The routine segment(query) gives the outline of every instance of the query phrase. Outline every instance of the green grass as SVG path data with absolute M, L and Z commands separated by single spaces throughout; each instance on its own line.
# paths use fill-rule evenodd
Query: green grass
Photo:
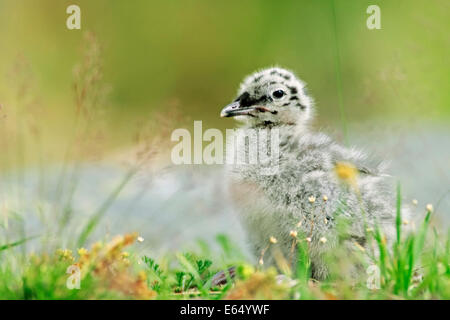
M 137 253 L 135 249 L 140 243 L 134 243 L 136 236 L 131 235 L 105 243 L 97 243 L 85 253 L 73 254 L 69 251 L 60 250 L 46 254 L 18 254 L 19 248 L 27 239 L 0 245 L 0 299 L 7 299 L 190 299 L 194 298 L 209 299 L 362 299 L 450 299 L 449 237 L 441 238 L 435 229 L 431 227 L 432 212 L 428 211 L 415 232 L 408 234 L 402 232 L 401 197 L 398 189 L 397 222 L 397 238 L 391 247 L 387 247 L 382 232 L 377 228 L 371 234 L 380 255 L 370 263 L 379 267 L 379 289 L 369 289 L 366 284 L 369 275 L 363 271 L 360 278 L 351 278 L 343 272 L 342 261 L 354 260 L 367 267 L 365 253 L 356 250 L 353 258 L 339 252 L 330 258 L 331 272 L 329 279 L 319 282 L 310 279 L 310 265 L 308 257 L 308 247 L 305 241 L 299 241 L 298 250 L 299 261 L 295 270 L 289 270 L 287 275 L 296 281 L 294 286 L 289 287 L 283 284 L 277 284 L 275 278 L 277 272 L 273 268 L 264 269 L 249 262 L 225 235 L 217 235 L 217 242 L 221 248 L 219 255 L 202 242 L 197 252 L 169 252 L 157 259 Z M 235 281 L 219 287 L 211 287 L 211 279 L 216 273 L 234 265 L 237 271 Z M 75 263 L 81 264 L 81 288 L 71 290 L 66 287 L 66 281 L 70 275 L 66 273 L 68 267 Z

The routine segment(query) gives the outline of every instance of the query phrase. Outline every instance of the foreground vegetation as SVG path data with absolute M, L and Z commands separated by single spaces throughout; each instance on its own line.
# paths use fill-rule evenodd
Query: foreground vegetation
M 356 250 L 353 257 L 336 255 L 330 256 L 331 275 L 328 280 L 320 282 L 311 279 L 307 255 L 308 243 L 298 236 L 298 247 L 300 260 L 295 270 L 284 268 L 285 281 L 281 281 L 274 268 L 265 269 L 248 262 L 225 235 L 216 236 L 222 253 L 212 261 L 214 255 L 205 243 L 200 242 L 198 252 L 170 253 L 156 260 L 150 257 L 136 253 L 136 247 L 145 240 L 136 234 L 115 237 L 107 242 L 95 242 L 89 249 L 79 248 L 74 252 L 69 249 L 59 249 L 49 254 L 18 255 L 21 241 L 0 246 L 0 299 L 208 299 L 450 299 L 449 237 L 444 243 L 440 240 L 436 230 L 430 227 L 432 212 L 428 211 L 421 226 L 412 234 L 403 236 L 401 218 L 399 214 L 397 223 L 398 240 L 388 249 L 379 229 L 372 232 L 374 242 L 380 253 L 367 272 L 357 279 L 349 276 L 343 271 L 347 263 L 352 263 L 366 255 L 363 249 Z M 235 280 L 220 286 L 211 286 L 215 273 L 236 266 Z

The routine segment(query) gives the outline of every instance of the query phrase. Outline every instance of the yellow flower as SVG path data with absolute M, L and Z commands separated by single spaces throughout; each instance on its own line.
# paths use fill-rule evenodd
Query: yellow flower
M 254 267 L 246 264 L 239 267 L 239 274 L 245 279 L 251 276 L 255 271 Z
M 60 258 L 64 259 L 65 260 L 73 261 L 74 259 L 73 254 L 72 256 L 72 251 L 68 249 L 58 249 L 56 253 L 60 256 Z
M 353 164 L 344 162 L 337 162 L 335 166 L 334 170 L 338 178 L 342 181 L 346 183 L 350 184 L 354 186 L 356 185 L 356 180 L 358 175 L 358 171 L 357 169 Z
M 80 256 L 86 255 L 88 253 L 87 249 L 83 248 L 79 248 L 81 249 L 77 249 L 79 250 L 77 251 Z
M 277 239 L 275 237 L 271 236 L 269 240 L 270 240 L 270 243 L 275 244 L 277 243 Z
M 328 199 L 329 198 L 325 195 L 322 196 L 324 197 L 322 197 L 324 202 L 326 202 Z

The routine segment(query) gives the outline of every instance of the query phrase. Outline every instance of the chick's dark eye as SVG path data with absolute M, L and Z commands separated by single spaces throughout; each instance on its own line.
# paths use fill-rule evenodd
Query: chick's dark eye
M 282 98 L 285 94 L 286 93 L 282 90 L 276 90 L 272 92 L 272 96 L 277 99 L 278 99 Z

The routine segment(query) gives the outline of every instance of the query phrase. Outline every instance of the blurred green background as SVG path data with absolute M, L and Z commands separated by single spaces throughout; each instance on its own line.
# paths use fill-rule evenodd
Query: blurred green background
M 55 122 L 63 124 L 72 100 L 72 68 L 81 57 L 80 50 L 84 32 L 93 31 L 103 48 L 104 80 L 113 88 L 108 103 L 110 125 L 120 131 L 134 125 L 137 119 L 151 119 L 155 111 L 164 111 L 170 106 L 177 106 L 183 116 L 206 122 L 207 126 L 230 127 L 232 122 L 220 120 L 218 116 L 221 107 L 230 101 L 243 77 L 256 69 L 276 64 L 292 69 L 306 82 L 317 103 L 320 124 L 340 124 L 336 62 L 339 58 L 344 110 L 348 121 L 372 119 L 411 121 L 432 120 L 450 116 L 450 39 L 448 35 L 450 24 L 450 2 L 446 0 L 400 0 L 392 1 L 334 0 L 336 21 L 333 15 L 333 4 L 332 0 L 260 1 L 227 1 L 193 0 L 189 1 L 49 0 L 0 0 L 0 103 L 7 104 L 11 81 L 7 73 L 19 55 L 29 63 L 38 95 Z M 66 7 L 74 3 L 81 7 L 82 30 L 68 30 L 66 26 Z M 381 30 L 370 30 L 366 27 L 367 7 L 375 3 L 381 7 Z

